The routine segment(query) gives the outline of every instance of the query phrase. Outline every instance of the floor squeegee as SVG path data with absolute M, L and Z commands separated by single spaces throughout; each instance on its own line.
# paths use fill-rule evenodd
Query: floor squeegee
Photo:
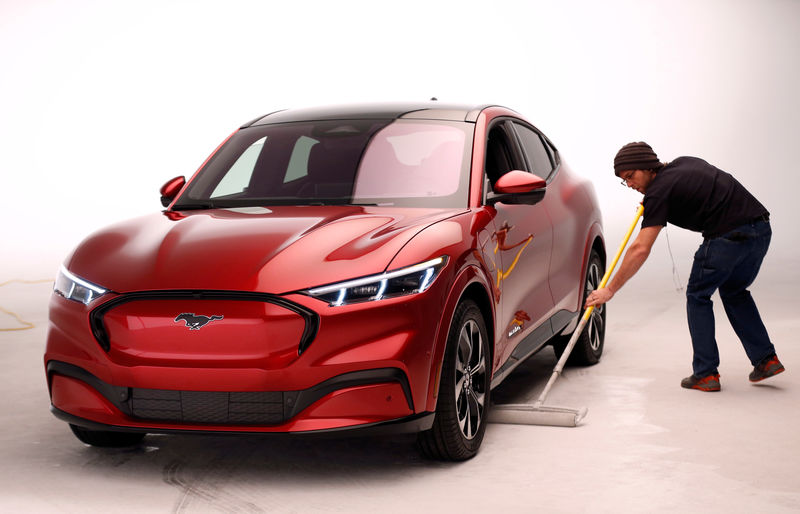
M 593 306 L 586 309 L 577 327 L 574 331 L 566 347 L 557 363 L 551 376 L 544 389 L 536 401 L 532 404 L 498 404 L 492 405 L 489 418 L 492 423 L 539 425 L 575 427 L 585 417 L 588 411 L 587 407 L 575 408 L 544 405 L 545 400 L 557 378 L 561 374 L 567 360 L 590 317 L 594 308 Z M 643 212 L 643 206 L 639 205 L 635 218 L 624 238 L 613 260 L 604 275 L 598 287 L 605 287 L 623 252 Z

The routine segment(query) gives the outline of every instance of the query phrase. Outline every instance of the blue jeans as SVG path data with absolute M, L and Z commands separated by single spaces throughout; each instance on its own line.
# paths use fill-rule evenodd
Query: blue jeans
M 775 349 L 770 340 L 752 296 L 747 289 L 755 279 L 768 248 L 772 232 L 769 222 L 758 221 L 743 225 L 717 238 L 705 239 L 694 256 L 694 261 L 687 287 L 687 313 L 693 348 L 693 375 L 701 377 L 718 372 L 719 354 L 715 336 L 715 323 L 711 296 L 718 289 L 727 316 L 754 367 L 775 353 Z

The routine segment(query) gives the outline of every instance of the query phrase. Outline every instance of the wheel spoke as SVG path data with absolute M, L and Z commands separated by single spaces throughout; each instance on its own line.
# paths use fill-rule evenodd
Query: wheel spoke
M 478 363 L 477 367 L 471 369 L 470 373 L 473 378 L 473 381 L 478 377 L 482 376 L 485 371 L 486 367 L 485 366 L 485 362 L 482 358 Z
M 480 393 L 476 392 L 473 391 L 474 396 L 479 412 L 482 412 L 485 404 L 485 393 L 481 392 Z
M 483 361 L 483 347 L 481 335 L 476 326 L 475 327 L 473 345 L 471 346 L 475 349 L 473 357 L 470 362 L 471 367 L 476 367 L 480 365 Z
M 471 413 L 471 409 L 469 403 L 469 395 L 467 392 L 465 399 L 465 403 L 464 416 L 463 421 L 460 420 L 461 429 L 463 434 L 468 438 L 472 438 Z
M 588 330 L 589 342 L 592 349 L 596 351 L 600 348 L 601 340 L 601 335 L 603 331 L 604 321 L 601 313 L 597 312 L 593 312 L 590 318 Z
M 599 268 L 595 265 L 592 266 L 592 271 L 591 280 L 593 288 L 596 289 L 600 283 Z
M 461 353 L 461 357 L 462 363 L 469 363 L 471 358 L 473 349 L 472 345 L 471 328 L 469 323 L 462 328 L 461 332 L 461 336 L 459 342 L 459 349 Z
M 467 394 L 466 390 L 459 393 L 456 399 L 457 415 L 460 424 L 462 424 L 463 429 L 463 420 L 466 416 L 466 411 L 468 411 L 468 407 Z
M 483 415 L 483 407 L 481 406 L 476 409 L 475 416 L 476 420 L 475 421 L 475 433 L 481 425 L 483 418 L 482 413 Z
M 474 407 L 474 398 L 469 394 L 468 399 L 469 405 L 468 412 L 466 428 L 467 428 L 467 433 L 465 434 L 468 438 L 472 438 L 476 432 L 474 420 L 475 421 L 477 420 L 476 411 Z
M 604 320 L 602 314 L 600 313 L 593 312 L 591 319 L 593 326 L 598 327 L 596 328 L 602 329 L 602 328 L 604 324 Z
M 599 267 L 595 263 L 591 263 L 589 269 L 587 273 L 586 292 L 587 295 L 598 288 L 601 280 Z M 594 312 L 598 312 L 602 313 L 604 307 L 604 303 L 595 308 Z

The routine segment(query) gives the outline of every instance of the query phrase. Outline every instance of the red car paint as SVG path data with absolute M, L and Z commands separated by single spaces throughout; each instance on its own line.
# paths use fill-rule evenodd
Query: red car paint
M 591 185 L 578 177 L 560 160 L 535 204 L 490 202 L 484 189 L 488 133 L 502 121 L 525 119 L 503 107 L 464 109 L 473 138 L 467 165 L 468 193 L 461 208 L 336 205 L 271 205 L 186 211 L 176 207 L 203 173 L 203 168 L 184 185 L 175 178 L 161 189 L 171 207 L 167 211 L 116 224 L 87 237 L 64 262 L 70 273 L 110 291 L 87 305 L 54 294 L 50 303 L 50 322 L 44 359 L 54 413 L 71 423 L 88 427 L 157 431 L 299 432 L 363 427 L 418 418 L 436 411 L 440 373 L 452 318 L 459 302 L 469 295 L 481 306 L 491 337 L 493 387 L 519 363 L 521 343 L 526 340 L 525 358 L 548 342 L 530 338 L 547 326 L 558 332 L 576 318 L 582 298 L 587 261 L 592 247 L 604 256 L 600 215 Z M 447 262 L 424 293 L 335 306 L 307 294 L 316 287 L 408 267 L 444 256 Z M 176 391 L 191 399 L 191 392 L 202 392 L 202 403 L 219 398 L 212 393 L 230 394 L 227 417 L 203 420 L 202 405 L 190 422 L 172 418 Z M 397 112 L 424 120 L 429 108 L 432 120 L 442 116 L 435 104 Z M 284 392 L 282 404 L 255 398 L 263 392 Z M 274 422 L 263 422 L 270 408 L 292 413 Z M 298 411 L 291 402 L 312 399 Z M 139 415 L 124 407 L 138 404 Z M 188 319 L 206 323 L 193 328 Z M 429 421 L 412 429 L 427 430 Z
M 347 206 L 272 206 L 268 208 L 220 209 L 196 212 L 186 211 L 182 219 L 173 220 L 163 214 L 152 214 L 117 224 L 88 237 L 64 263 L 78 277 L 92 276 L 92 281 L 117 292 L 169 289 L 242 290 L 281 294 L 352 277 L 383 272 L 393 257 L 424 227 L 457 214 L 459 210 L 386 208 Z M 98 260 L 97 255 L 115 254 L 115 259 Z

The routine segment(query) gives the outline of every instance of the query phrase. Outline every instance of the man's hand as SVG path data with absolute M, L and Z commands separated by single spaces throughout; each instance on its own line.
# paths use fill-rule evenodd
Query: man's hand
M 599 288 L 588 295 L 585 305 L 586 308 L 603 304 L 608 302 L 619 290 L 639 269 L 647 258 L 654 242 L 663 226 L 649 226 L 641 229 L 637 237 L 626 252 L 619 270 L 605 288 Z
M 601 288 L 591 292 L 588 296 L 585 304 L 585 308 L 592 306 L 597 306 L 608 302 L 615 295 L 607 288 Z

